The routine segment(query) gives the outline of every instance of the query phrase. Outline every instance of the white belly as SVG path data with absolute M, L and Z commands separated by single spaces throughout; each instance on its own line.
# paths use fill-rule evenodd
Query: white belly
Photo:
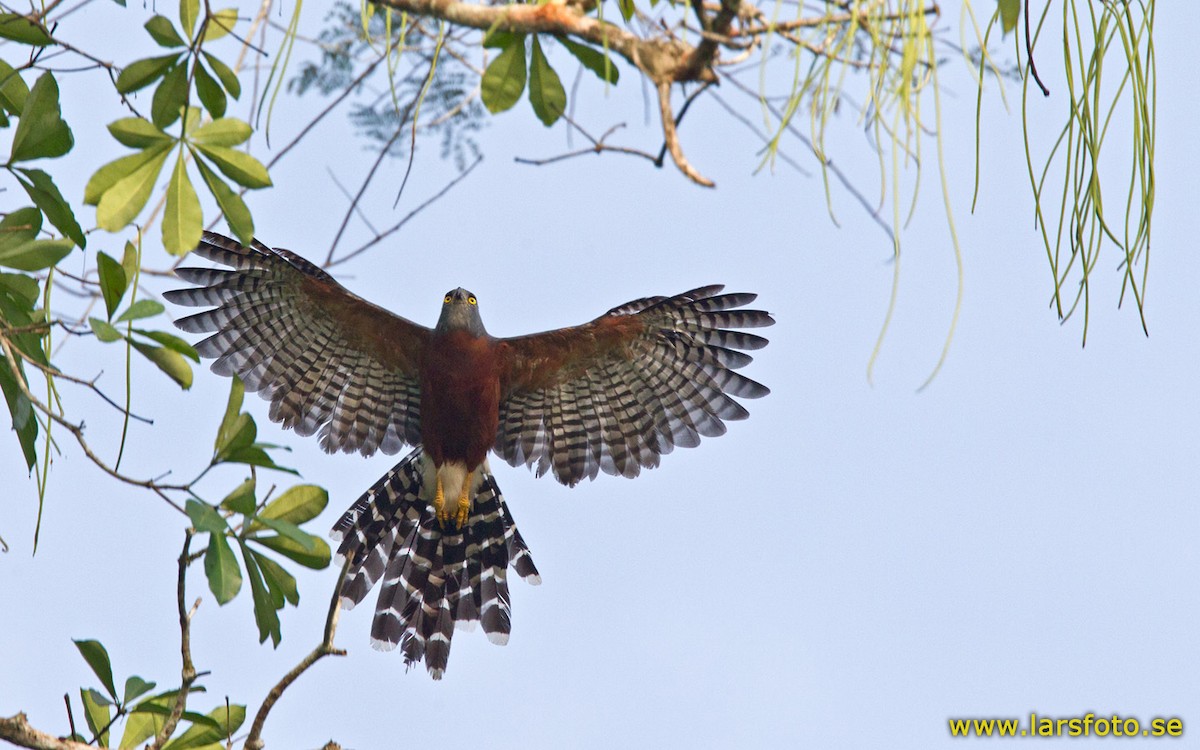
M 456 503 L 462 492 L 464 483 L 467 479 L 468 469 L 465 462 L 457 461 L 447 462 L 437 469 L 428 455 L 422 454 L 421 465 L 423 478 L 421 498 L 427 502 L 432 502 L 436 489 L 437 481 L 440 477 L 445 502 L 449 505 Z M 468 496 L 472 501 L 483 481 L 484 475 L 491 472 L 486 458 L 471 474 Z

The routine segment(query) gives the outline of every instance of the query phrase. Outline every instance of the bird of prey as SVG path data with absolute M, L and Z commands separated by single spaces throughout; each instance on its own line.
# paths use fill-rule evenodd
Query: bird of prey
M 212 334 L 196 345 L 219 375 L 236 376 L 270 402 L 269 418 L 304 435 L 317 434 L 325 452 L 396 453 L 407 444 L 414 449 L 343 514 L 331 533 L 347 566 L 341 584 L 342 606 L 352 608 L 383 578 L 370 636 L 376 649 L 401 648 L 409 667 L 423 659 L 430 674 L 439 680 L 446 669 L 453 629 L 479 622 L 492 643 L 505 644 L 511 630 L 508 567 L 531 583 L 540 583 L 539 574 L 488 466 L 489 451 L 515 466 L 526 465 L 569 486 L 603 473 L 633 478 L 678 446 L 689 447 L 726 431 L 725 421 L 746 419 L 748 411 L 731 397 L 758 398 L 769 389 L 737 373 L 768 340 L 740 329 L 768 326 L 775 322 L 767 312 L 743 309 L 756 295 L 722 293 L 722 286 L 705 286 L 670 297 L 647 297 L 626 303 L 583 325 L 512 338 L 493 338 L 484 329 L 476 296 L 461 287 L 445 294 L 438 323 L 431 329 L 391 313 L 352 294 L 321 269 L 292 252 L 254 242 L 249 246 L 207 231 L 194 253 L 228 268 L 179 268 L 177 275 L 194 286 L 165 293 L 170 302 L 213 308 L 175 321 L 183 331 Z

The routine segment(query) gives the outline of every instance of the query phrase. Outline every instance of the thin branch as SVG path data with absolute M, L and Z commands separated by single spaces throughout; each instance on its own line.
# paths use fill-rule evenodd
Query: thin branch
M 189 528 L 185 533 L 185 540 L 178 561 L 177 593 L 176 597 L 181 637 L 180 644 L 182 666 L 181 671 L 181 684 L 170 713 L 155 736 L 152 750 L 159 750 L 174 732 L 186 707 L 188 693 L 197 675 L 192 660 L 190 649 L 190 624 L 192 617 L 200 603 L 198 598 L 190 612 L 186 607 L 186 572 L 188 565 L 190 543 L 193 536 L 193 529 Z
M 1029 0 L 1025 0 L 1024 7 L 1024 15 L 1025 37 L 1027 55 L 1030 71 L 1033 78 L 1041 90 L 1044 97 L 1050 97 L 1050 92 L 1041 79 L 1038 73 L 1034 60 L 1030 27 Z
M 861 192 L 853 184 L 844 172 L 829 158 L 820 154 L 809 139 L 792 124 L 784 119 L 780 110 L 768 102 L 763 100 L 763 105 L 777 118 L 786 123 L 785 128 L 804 144 L 814 156 L 860 204 L 874 223 L 882 229 L 889 238 L 893 238 L 893 233 L 891 227 L 879 217 L 878 212 Z M 760 101 L 759 95 L 732 75 L 722 76 L 746 95 Z
M 118 404 L 100 390 L 96 383 L 100 376 L 98 375 L 90 381 L 63 372 L 52 366 L 45 365 L 26 354 L 18 347 L 14 347 L 14 351 L 27 363 L 41 371 L 48 377 L 60 378 L 72 383 L 84 386 L 88 388 L 119 412 L 146 424 L 154 424 L 153 420 L 133 413 Z M 5 329 L 0 331 L 0 336 L 7 337 L 19 329 Z M 38 324 L 44 327 L 47 324 Z
M 705 187 L 715 187 L 715 183 L 702 175 L 688 162 L 679 143 L 675 123 L 670 104 L 671 86 L 669 82 L 664 81 L 657 85 L 664 137 L 667 149 L 671 155 L 674 162 L 683 174 L 696 183 Z
M 61 425 L 73 435 L 87 457 L 98 467 L 110 476 L 130 485 L 142 487 L 151 490 L 180 513 L 186 513 L 181 506 L 165 494 L 166 491 L 188 491 L 189 487 L 185 485 L 164 485 L 151 480 L 138 480 L 122 474 L 110 467 L 98 456 L 93 452 L 83 436 L 83 427 L 66 420 L 39 400 L 31 393 L 20 369 L 18 361 L 12 346 L 6 338 L 0 336 L 0 346 L 21 392 L 29 401 L 32 406 L 48 418 Z
M 625 127 L 625 123 L 619 123 L 611 127 L 598 138 L 594 137 L 585 129 L 569 116 L 564 113 L 561 118 L 568 123 L 572 130 L 577 131 L 591 143 L 590 147 L 578 149 L 551 157 L 539 159 L 535 159 L 523 157 L 514 157 L 514 162 L 534 166 L 542 166 L 566 160 L 588 154 L 600 154 L 606 152 L 612 152 L 641 157 L 651 162 L 657 167 L 661 168 L 664 158 L 665 150 L 657 157 L 647 152 L 629 147 L 617 146 L 611 146 L 606 143 L 608 137 L 618 130 Z
M 352 216 L 358 208 L 361 199 L 377 172 L 382 162 L 388 155 L 392 147 L 405 130 L 408 120 L 416 101 L 410 101 L 405 107 L 400 117 L 395 132 L 379 152 L 378 156 L 365 177 L 358 191 L 353 198 L 334 238 L 324 263 L 324 267 L 329 267 L 332 263 L 337 246 Z
M 705 83 L 689 95 L 674 120 L 674 124 L 677 130 L 687 112 L 693 102 L 713 84 Z M 664 139 L 664 143 L 660 149 L 657 161 L 660 166 L 663 162 L 665 154 L 668 148 L 668 144 Z
M 257 712 L 243 747 L 247 750 L 261 750 L 265 745 L 261 738 L 262 731 L 268 714 L 287 688 L 304 672 L 322 658 L 329 655 L 344 656 L 347 651 L 333 647 L 340 608 L 341 591 L 346 572 L 352 561 L 347 559 L 337 579 L 331 599 L 325 623 L 322 642 L 281 679 L 269 692 Z
M 324 267 L 329 268 L 347 261 L 366 251 L 403 227 L 406 223 L 442 197 L 463 180 L 482 162 L 484 157 L 480 156 L 465 170 L 446 185 L 438 192 L 411 211 L 397 223 L 360 247 L 341 257 L 328 262 Z

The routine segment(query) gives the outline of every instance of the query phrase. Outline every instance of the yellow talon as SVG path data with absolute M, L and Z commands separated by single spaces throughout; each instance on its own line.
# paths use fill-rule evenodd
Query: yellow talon
M 469 494 L 471 485 L 471 481 L 473 472 L 469 472 L 464 480 L 458 500 L 456 520 L 456 525 L 460 528 L 465 526 L 469 515 L 470 505 L 470 499 Z
M 433 500 L 433 508 L 436 514 L 437 519 L 441 522 L 445 522 L 448 517 L 445 507 L 445 500 L 442 482 L 440 475 L 438 475 L 436 481 L 435 496 Z

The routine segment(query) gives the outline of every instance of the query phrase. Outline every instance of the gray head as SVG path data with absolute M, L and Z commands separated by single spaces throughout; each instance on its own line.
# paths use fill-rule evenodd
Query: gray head
M 482 336 L 486 335 L 479 311 L 477 298 L 471 292 L 460 287 L 446 293 L 442 311 L 435 329 L 439 334 L 454 330 L 466 330 L 477 336 Z

